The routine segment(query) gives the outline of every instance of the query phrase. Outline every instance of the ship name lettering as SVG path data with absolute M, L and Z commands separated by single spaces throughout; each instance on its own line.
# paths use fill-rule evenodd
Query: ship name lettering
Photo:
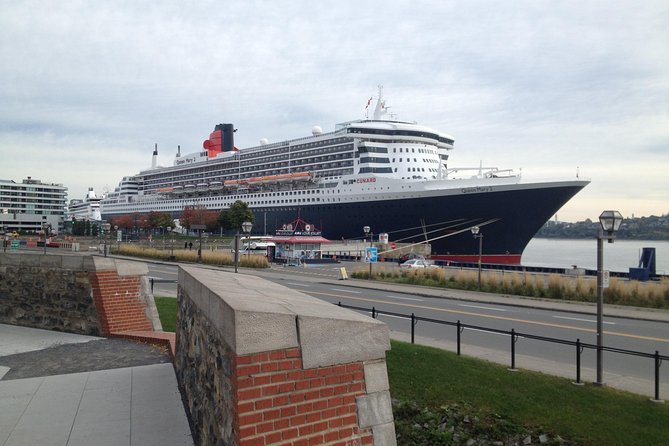
M 196 161 L 195 157 L 191 157 L 193 158 L 187 158 L 179 159 L 175 160 L 175 165 L 181 165 L 186 164 L 193 163 Z
M 464 195 L 466 193 L 487 192 L 492 192 L 492 187 L 488 186 L 483 187 L 479 186 L 475 187 L 472 187 L 462 188 L 461 191 Z
M 376 182 L 376 178 L 372 177 L 370 178 L 360 178 L 355 181 L 358 183 L 367 183 Z

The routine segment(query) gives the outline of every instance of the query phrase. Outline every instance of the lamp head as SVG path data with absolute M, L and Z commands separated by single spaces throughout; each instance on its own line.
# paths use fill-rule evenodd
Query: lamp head
M 480 231 L 480 228 L 478 226 L 474 226 L 470 228 L 471 232 L 474 236 L 478 235 Z
M 365 235 L 369 234 L 371 229 L 369 225 L 368 227 L 367 225 L 363 227 L 363 231 Z
M 600 224 L 603 231 L 611 235 L 618 231 L 621 225 L 623 218 L 619 211 L 615 210 L 604 210 L 599 217 Z
M 248 221 L 244 221 L 241 226 L 242 226 L 242 231 L 245 233 L 250 233 L 252 229 L 253 225 L 252 223 Z

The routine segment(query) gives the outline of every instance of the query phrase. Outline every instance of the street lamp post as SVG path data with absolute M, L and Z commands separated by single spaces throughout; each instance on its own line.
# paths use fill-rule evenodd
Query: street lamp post
M 475 227 L 470 228 L 474 238 L 479 240 L 478 255 L 478 289 L 481 290 L 481 280 L 482 258 L 482 251 L 483 233 L 480 232 L 480 228 L 477 226 L 473 226 Z
M 371 226 L 365 226 L 363 227 L 363 231 L 365 235 L 365 237 L 370 236 L 369 242 L 370 244 L 370 248 L 372 247 L 373 241 L 373 234 L 370 227 Z M 372 265 L 371 258 L 367 259 L 369 263 L 369 275 L 368 280 L 372 280 Z
M 174 260 L 174 250 L 173 252 L 174 244 L 174 240 L 172 237 L 172 228 L 171 226 L 167 226 L 167 231 L 168 235 L 170 238 L 170 260 Z
M 48 253 L 47 252 L 47 239 L 49 231 L 49 229 L 51 226 L 50 224 L 46 223 L 44 223 L 42 227 L 43 228 L 44 236 L 44 254 Z
M 114 228 L 115 233 L 117 241 L 117 255 L 120 254 L 120 240 L 118 230 L 118 225 L 115 225 Z
M 246 238 L 247 244 L 246 250 L 247 252 L 247 260 L 250 253 L 250 240 L 249 238 L 253 225 L 252 223 L 248 221 L 244 221 L 242 224 L 242 230 Z
M 238 272 L 239 258 L 239 231 L 238 229 L 234 237 L 234 270 L 236 274 Z
M 610 210 L 605 210 L 599 217 L 601 227 L 598 231 L 597 242 L 597 337 L 596 374 L 596 380 L 595 384 L 600 386 L 603 385 L 603 292 L 605 285 L 604 281 L 603 258 L 603 240 L 606 239 L 609 243 L 613 243 L 615 238 L 615 234 L 619 229 L 623 219 L 622 215 L 618 211 Z
M 107 235 L 110 230 L 111 226 L 111 224 L 106 222 L 101 224 L 101 237 L 103 238 L 104 248 L 104 257 L 107 257 Z

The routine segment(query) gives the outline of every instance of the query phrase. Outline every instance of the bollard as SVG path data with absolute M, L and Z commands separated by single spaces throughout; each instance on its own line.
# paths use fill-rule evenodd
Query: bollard
M 517 370 L 516 369 L 515 364 L 515 339 L 516 341 L 515 329 L 511 328 L 511 366 L 510 370 L 513 371 Z
M 661 359 L 659 353 L 659 351 L 655 351 L 655 397 L 653 401 L 658 402 L 663 402 L 660 398 L 659 386 L 660 382 L 660 371 Z
M 581 355 L 580 342 L 580 338 L 577 338 L 576 346 L 577 350 L 576 357 L 576 366 L 577 368 L 576 383 L 579 384 L 581 383 Z
M 376 319 L 376 312 L 375 307 L 372 307 L 372 318 Z
M 413 312 L 411 315 L 411 343 L 414 344 L 415 342 L 415 325 L 416 321 L 415 320 L 415 316 Z
M 459 319 L 457 322 L 457 354 L 458 356 L 461 355 L 461 334 L 463 330 L 461 326 L 461 322 Z

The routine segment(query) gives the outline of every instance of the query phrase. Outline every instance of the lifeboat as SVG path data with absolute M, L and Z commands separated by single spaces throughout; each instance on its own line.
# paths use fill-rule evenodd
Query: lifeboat
M 196 189 L 196 186 L 192 184 L 186 184 L 184 187 L 184 193 L 194 193 Z
M 174 188 L 172 187 L 161 187 L 163 188 L 159 188 L 155 191 L 159 194 L 164 195 L 170 194 L 172 193 Z
M 183 193 L 183 186 L 179 186 L 181 185 L 172 187 L 171 194 L 174 195 L 179 195 Z
M 235 188 L 248 185 L 247 184 L 247 180 L 226 180 L 224 183 L 224 187 L 228 187 Z
M 217 190 L 221 190 L 223 187 L 223 183 L 219 181 L 212 181 L 209 185 L 209 189 L 212 190 L 216 191 Z
M 198 183 L 196 187 L 197 192 L 205 192 L 207 191 L 209 187 L 207 183 Z

